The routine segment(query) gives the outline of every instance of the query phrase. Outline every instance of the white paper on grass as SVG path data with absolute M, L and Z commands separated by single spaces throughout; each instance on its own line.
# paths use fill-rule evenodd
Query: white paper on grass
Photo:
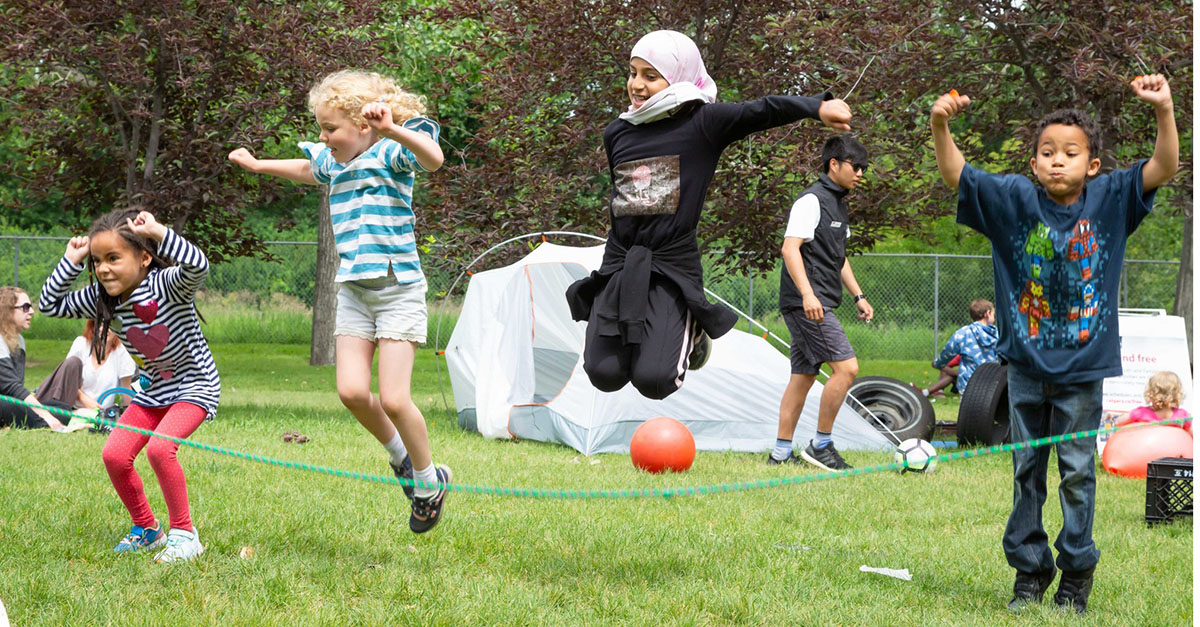
M 912 577 L 907 568 L 898 570 L 894 569 L 871 567 L 863 565 L 858 569 L 862 572 L 867 572 L 879 574 L 907 581 L 911 581 Z

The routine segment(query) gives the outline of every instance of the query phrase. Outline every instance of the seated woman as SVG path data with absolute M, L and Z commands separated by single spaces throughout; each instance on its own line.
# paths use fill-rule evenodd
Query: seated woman
M 33 404 L 40 404 L 39 398 L 25 387 L 25 341 L 20 333 L 30 328 L 34 308 L 27 293 L 18 287 L 5 286 L 0 288 L 0 395 Z M 39 428 L 63 429 L 64 425 L 52 414 L 44 409 L 29 407 L 0 399 L 0 428 L 11 427 L 34 429 Z
M 108 331 L 103 361 L 97 360 L 92 341 L 95 334 L 95 321 L 88 320 L 81 335 L 76 338 L 69 350 L 67 356 L 51 375 L 45 379 L 36 391 L 36 396 L 47 404 L 73 409 L 104 409 L 114 404 L 120 395 L 112 395 L 99 402 L 99 398 L 106 391 L 116 387 L 129 388 L 138 367 L 113 331 Z

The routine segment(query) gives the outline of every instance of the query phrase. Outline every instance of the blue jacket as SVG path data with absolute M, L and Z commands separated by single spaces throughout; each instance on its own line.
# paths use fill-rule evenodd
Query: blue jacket
M 945 367 L 956 354 L 962 356 L 957 383 L 959 393 L 964 393 L 969 380 L 976 368 L 983 363 L 998 361 L 996 349 L 998 341 L 998 330 L 996 326 L 987 324 L 982 321 L 976 321 L 957 330 L 947 342 L 933 364 L 937 368 Z

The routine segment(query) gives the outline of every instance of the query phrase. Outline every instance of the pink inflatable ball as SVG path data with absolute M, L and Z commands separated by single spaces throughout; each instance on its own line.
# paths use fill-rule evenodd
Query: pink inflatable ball
M 1193 455 L 1193 438 L 1187 430 L 1172 426 L 1154 425 L 1142 427 L 1136 426 L 1120 430 L 1110 436 L 1105 445 L 1102 457 L 1103 467 L 1110 472 L 1122 476 L 1136 478 L 1146 478 L 1148 462 L 1164 457 L 1183 457 L 1191 459 Z

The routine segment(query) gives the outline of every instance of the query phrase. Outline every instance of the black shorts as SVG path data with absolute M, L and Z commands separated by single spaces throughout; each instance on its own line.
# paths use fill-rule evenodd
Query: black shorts
M 823 363 L 847 360 L 855 357 L 855 353 L 841 325 L 831 308 L 824 307 L 824 320 L 818 323 L 806 318 L 803 309 L 793 309 L 781 313 L 791 335 L 790 356 L 792 374 L 816 375 Z

